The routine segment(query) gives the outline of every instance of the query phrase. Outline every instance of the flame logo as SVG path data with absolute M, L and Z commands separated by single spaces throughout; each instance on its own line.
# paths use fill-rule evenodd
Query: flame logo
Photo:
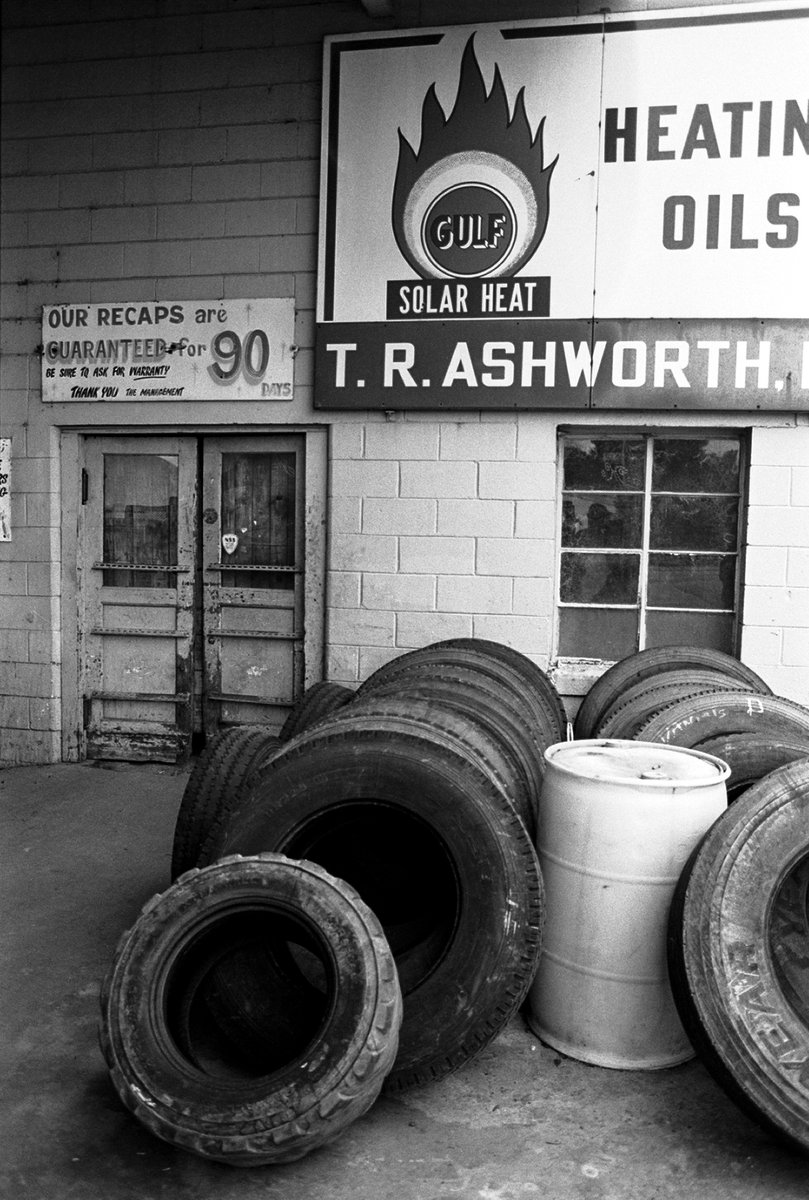
M 474 51 L 474 34 L 465 45 L 455 106 L 447 119 L 432 83 L 422 105 L 421 144 L 417 154 L 399 129 L 399 156 L 392 202 L 393 232 L 402 255 L 420 277 L 513 276 L 532 257 L 543 238 L 548 224 L 550 179 L 559 156 L 547 168 L 543 164 L 543 119 L 533 135 L 525 110 L 524 87 L 518 93 L 511 116 L 500 69 L 497 65 L 489 94 Z

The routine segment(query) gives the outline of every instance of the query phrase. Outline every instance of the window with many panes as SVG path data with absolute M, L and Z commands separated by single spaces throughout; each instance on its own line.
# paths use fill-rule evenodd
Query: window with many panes
M 743 440 L 730 434 L 605 434 L 571 434 L 561 438 L 562 506 L 558 595 L 559 620 L 557 653 L 560 657 L 617 660 L 646 647 L 685 643 L 734 652 L 740 581 L 739 558 L 744 472 Z

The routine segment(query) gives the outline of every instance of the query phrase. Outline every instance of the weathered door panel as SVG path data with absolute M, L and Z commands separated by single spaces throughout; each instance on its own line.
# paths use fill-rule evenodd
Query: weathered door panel
M 87 757 L 176 761 L 189 753 L 192 727 L 194 584 L 196 521 L 196 444 L 193 438 L 86 438 L 80 553 L 80 676 L 83 688 L 85 753 Z
M 204 726 L 208 736 L 224 725 L 248 723 L 279 729 L 303 681 L 303 438 L 291 436 L 205 439 L 203 477 L 203 640 L 205 649 Z

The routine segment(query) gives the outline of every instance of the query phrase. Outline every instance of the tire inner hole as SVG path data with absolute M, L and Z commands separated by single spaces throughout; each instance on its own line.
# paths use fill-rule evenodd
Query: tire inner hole
M 292 858 L 312 860 L 354 888 L 379 919 L 396 962 L 403 995 L 414 989 L 438 966 L 450 944 L 459 919 L 461 891 L 450 855 L 441 837 L 428 823 L 387 802 L 363 799 L 334 804 L 310 819 L 287 840 L 280 851 Z
M 222 1079 L 242 1080 L 259 1078 L 276 1072 L 303 1056 L 322 1030 L 331 1008 L 335 986 L 335 973 L 327 946 L 306 923 L 282 911 L 235 912 L 213 922 L 185 946 L 168 974 L 165 990 L 165 1024 L 178 1051 L 201 1072 Z
M 806 853 L 787 874 L 777 891 L 771 909 L 768 932 L 768 941 L 774 969 L 784 996 L 802 1022 L 809 1025 L 809 853 Z

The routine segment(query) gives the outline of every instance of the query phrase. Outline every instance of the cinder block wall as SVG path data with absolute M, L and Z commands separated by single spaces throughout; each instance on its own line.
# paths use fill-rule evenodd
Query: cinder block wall
M 809 426 L 805 423 L 792 430 L 758 428 L 753 431 L 752 441 L 745 583 L 744 623 L 741 656 L 763 675 L 775 692 L 809 705 Z
M 296 402 L 311 404 L 313 324 L 317 239 L 322 38 L 328 33 L 384 28 L 355 2 L 320 3 L 232 0 L 99 0 L 90 6 L 82 0 L 3 0 L 2 243 L 2 376 L 0 380 L 0 437 L 12 439 L 12 541 L 0 543 L 0 762 L 55 761 L 61 757 L 60 531 L 72 515 L 60 510 L 59 415 L 40 401 L 41 306 L 64 302 L 176 298 L 295 297 L 297 320 Z M 126 422 L 162 421 L 155 410 Z
M 536 0 L 396 1 L 394 19 L 372 20 L 356 0 L 327 3 L 231 0 L 3 0 L 3 179 L 0 437 L 12 439 L 12 541 L 0 543 L 0 762 L 56 761 L 60 756 L 62 637 L 60 622 L 61 532 L 73 516 L 61 510 L 59 415 L 41 403 L 39 347 L 43 304 L 164 298 L 294 297 L 296 308 L 295 414 L 297 420 L 323 421 L 311 407 L 322 40 L 329 33 L 536 17 Z M 402 650 L 443 637 L 472 634 L 510 642 L 547 667 L 552 651 L 556 428 L 572 414 L 416 414 L 390 419 L 374 412 L 335 419 L 331 431 L 326 671 L 329 677 L 353 683 Z M 781 693 L 809 703 L 809 540 L 806 425 L 796 430 L 794 417 L 755 416 L 743 657 Z M 540 6 L 548 16 L 598 11 L 599 1 L 560 0 Z M 622 0 L 621 9 L 672 8 L 668 0 Z M 174 420 L 153 411 L 126 419 L 130 427 Z M 288 419 L 275 408 L 266 421 Z
M 403 650 L 444 638 L 474 636 L 507 642 L 548 667 L 551 643 L 552 584 L 555 567 L 556 474 L 554 424 L 530 414 L 483 414 L 403 420 L 400 413 L 383 422 L 335 426 L 332 439 L 331 588 L 327 635 L 329 676 L 351 683 Z

